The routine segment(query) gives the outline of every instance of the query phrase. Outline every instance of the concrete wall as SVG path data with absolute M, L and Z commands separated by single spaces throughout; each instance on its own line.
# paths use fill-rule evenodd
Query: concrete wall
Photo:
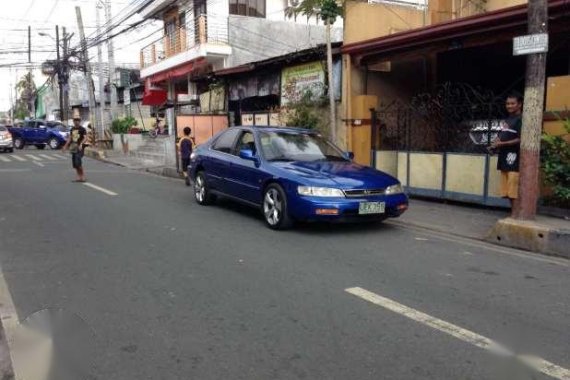
M 423 12 L 407 6 L 392 5 L 384 4 L 369 4 L 365 2 L 358 2 L 350 1 L 346 3 L 344 35 L 344 44 L 348 44 L 388 35 L 393 33 L 412 29 L 423 26 L 423 21 L 424 17 Z
M 325 26 L 321 26 L 301 24 L 285 21 L 274 21 L 258 18 L 229 15 L 229 42 L 232 47 L 232 54 L 228 59 L 226 67 L 233 67 L 247 63 L 274 57 L 309 48 L 325 42 Z M 342 29 L 334 28 L 332 41 L 342 41 Z
M 486 10 L 488 11 L 492 11 L 508 7 L 510 7 L 522 4 L 526 4 L 528 2 L 524 0 L 487 0 L 486 3 Z

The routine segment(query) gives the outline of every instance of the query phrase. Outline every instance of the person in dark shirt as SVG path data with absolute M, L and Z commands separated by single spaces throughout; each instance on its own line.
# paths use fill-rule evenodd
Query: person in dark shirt
M 66 142 L 62 150 L 69 150 L 72 156 L 72 167 L 76 170 L 77 175 L 77 179 L 73 182 L 86 182 L 83 168 L 82 164 L 82 160 L 84 149 L 84 142 L 86 142 L 86 130 L 81 124 L 81 119 L 78 113 L 77 115 L 74 116 L 73 121 L 74 124 L 70 131 L 68 140 Z
M 179 148 L 182 166 L 183 173 L 185 180 L 186 185 L 189 187 L 190 183 L 187 171 L 190 163 L 190 156 L 192 152 L 192 138 L 190 137 L 191 131 L 191 127 L 185 127 L 183 130 L 184 136 L 180 139 L 179 144 Z
M 520 146 L 520 141 L 522 122 L 522 103 L 523 99 L 521 95 L 517 93 L 512 93 L 507 96 L 506 103 L 506 109 L 508 113 L 508 117 L 502 122 L 502 128 L 498 135 L 497 139 L 492 143 L 491 148 L 498 151 L 498 157 L 497 168 L 501 173 L 500 195 L 505 198 L 509 199 L 512 207 L 513 201 L 518 198 L 519 176 Z

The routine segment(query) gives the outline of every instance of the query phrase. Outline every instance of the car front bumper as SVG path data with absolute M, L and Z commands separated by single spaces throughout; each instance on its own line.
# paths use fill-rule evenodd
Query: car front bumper
M 2 149 L 9 148 L 13 148 L 13 140 L 0 140 L 0 148 L 4 148 Z
M 320 197 L 306 197 L 295 194 L 294 196 L 289 196 L 289 212 L 292 217 L 297 220 L 312 221 L 354 221 L 377 220 L 398 217 L 408 209 L 408 197 L 404 194 L 397 194 L 385 196 L 378 196 L 362 198 L 333 198 L 329 199 Z M 384 213 L 372 214 L 359 214 L 359 206 L 361 202 L 385 202 L 385 209 Z M 323 210 L 337 210 L 337 215 L 319 214 Z

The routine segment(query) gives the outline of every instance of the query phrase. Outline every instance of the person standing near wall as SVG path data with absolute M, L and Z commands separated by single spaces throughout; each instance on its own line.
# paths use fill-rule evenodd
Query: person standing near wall
M 514 200 L 518 198 L 519 179 L 520 141 L 522 122 L 522 106 L 523 98 L 519 93 L 513 92 L 507 96 L 505 105 L 509 116 L 502 122 L 502 127 L 497 138 L 491 145 L 491 149 L 498 152 L 498 159 L 497 168 L 501 173 L 500 195 L 505 198 L 509 198 L 512 208 Z
M 190 163 L 190 156 L 192 152 L 192 146 L 193 144 L 191 136 L 190 138 L 191 130 L 190 126 L 183 129 L 183 136 L 180 140 L 178 145 L 179 149 L 182 166 L 183 175 L 184 175 L 186 187 L 190 185 L 190 183 L 187 171 Z

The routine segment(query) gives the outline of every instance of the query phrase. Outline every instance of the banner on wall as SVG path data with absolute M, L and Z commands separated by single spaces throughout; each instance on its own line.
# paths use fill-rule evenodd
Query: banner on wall
M 283 69 L 281 77 L 281 105 L 284 106 L 290 103 L 298 102 L 307 92 L 311 92 L 311 99 L 316 100 L 325 94 L 325 72 L 321 62 L 317 61 Z
M 258 96 L 279 95 L 279 76 L 276 72 L 272 74 L 269 74 L 257 76 L 246 79 L 237 80 L 230 83 L 229 90 L 229 100 L 232 101 Z

